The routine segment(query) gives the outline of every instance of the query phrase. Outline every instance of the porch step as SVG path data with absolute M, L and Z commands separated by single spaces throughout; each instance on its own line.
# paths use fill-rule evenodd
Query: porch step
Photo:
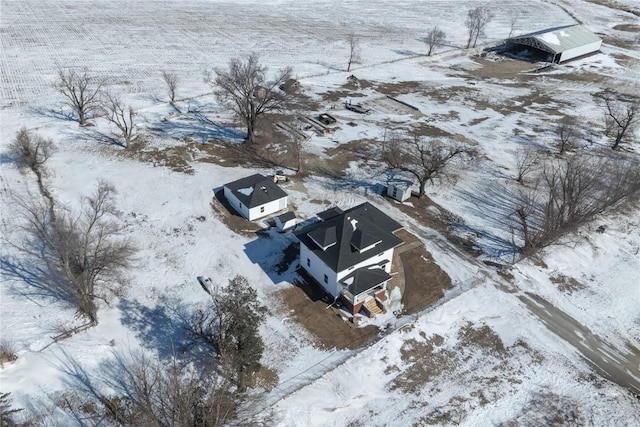
M 373 315 L 378 315 L 383 314 L 383 312 L 377 304 L 375 299 L 372 298 L 365 301 L 364 304 L 369 312 Z

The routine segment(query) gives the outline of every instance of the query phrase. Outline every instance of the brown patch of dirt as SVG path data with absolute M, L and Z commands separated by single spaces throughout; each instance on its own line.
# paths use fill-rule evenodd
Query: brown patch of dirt
M 323 96 L 322 97 L 323 101 L 328 102 L 338 102 L 346 98 L 351 98 L 364 97 L 365 95 L 361 93 L 349 90 L 342 90 L 338 91 L 328 91 L 319 95 Z
M 460 342 L 457 346 L 462 346 L 466 347 L 470 345 L 478 346 L 493 356 L 498 358 L 502 358 L 506 356 L 508 352 L 499 336 L 487 325 L 483 325 L 479 327 L 475 327 L 471 322 L 469 322 L 459 330 L 458 335 Z
M 224 196 L 223 190 L 221 189 L 214 193 L 215 196 L 212 200 L 211 205 L 214 213 L 229 229 L 237 234 L 243 235 L 249 237 L 255 237 L 257 232 L 261 229 L 258 225 L 246 219 L 238 214 L 228 202 Z
M 555 276 L 549 277 L 551 282 L 557 285 L 558 289 L 562 292 L 566 292 L 570 294 L 574 292 L 574 291 L 578 291 L 586 288 L 583 284 L 579 282 L 573 278 L 560 274 Z
M 404 94 L 409 93 L 414 93 L 418 91 L 423 89 L 422 83 L 415 81 L 402 81 L 404 82 L 386 83 L 382 83 L 378 84 L 375 88 L 376 91 L 389 96 L 395 96 Z
M 631 7 L 617 2 L 613 0 L 585 0 L 586 2 L 599 5 L 629 13 L 633 14 L 640 17 L 640 10 Z
M 430 254 L 422 244 L 420 246 L 400 254 L 404 273 L 405 282 L 402 297 L 402 302 L 406 313 L 413 314 L 423 309 L 437 301 L 444 296 L 444 290 L 452 288 L 451 279 L 435 262 Z
M 424 341 L 419 341 L 412 339 L 405 341 L 400 350 L 401 358 L 405 364 L 410 364 L 410 366 L 397 376 L 389 383 L 389 389 L 392 391 L 399 389 L 406 393 L 415 393 L 419 391 L 425 383 L 447 371 L 455 367 L 456 359 L 455 354 L 452 350 L 438 348 L 444 343 L 444 338 L 436 334 L 430 338 Z
M 614 30 L 616 30 L 635 33 L 640 33 L 640 25 L 632 24 L 618 24 L 613 27 Z
M 607 36 L 603 36 L 602 39 L 604 44 L 606 44 L 618 47 L 624 49 L 633 50 L 635 46 L 634 46 L 633 42 L 621 39 L 617 37 Z
M 538 64 L 502 57 L 501 56 L 499 61 L 494 61 L 477 57 L 472 60 L 481 66 L 477 68 L 465 71 L 471 76 L 480 79 L 490 79 L 492 78 L 510 80 L 508 79 L 525 80 L 530 80 L 535 77 L 523 73 L 530 72 L 538 68 Z
M 267 391 L 269 391 L 275 387 L 278 383 L 278 379 L 279 377 L 277 371 L 274 369 L 269 368 L 263 365 L 261 365 L 259 369 L 256 373 L 253 381 L 255 386 L 260 387 Z
M 301 278 L 295 286 L 282 290 L 276 295 L 284 304 L 286 308 L 293 316 L 296 322 L 300 324 L 316 338 L 316 342 L 322 349 L 355 349 L 375 339 L 379 333 L 378 327 L 370 326 L 360 328 L 342 318 L 334 309 L 326 307 L 333 302 L 328 300 L 317 284 L 312 283 L 310 278 Z

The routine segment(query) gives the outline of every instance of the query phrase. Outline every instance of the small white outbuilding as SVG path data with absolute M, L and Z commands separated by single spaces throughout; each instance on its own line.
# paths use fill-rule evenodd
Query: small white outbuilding
M 602 39 L 582 25 L 570 25 L 561 27 L 552 28 L 532 33 L 516 36 L 507 40 L 507 49 L 512 49 L 521 46 L 530 47 L 547 54 L 548 62 L 561 63 L 576 58 L 581 57 L 598 52 L 602 43 Z
M 294 213 L 289 211 L 275 217 L 275 223 L 276 227 L 279 231 L 283 231 L 288 229 L 296 225 L 296 217 Z
M 288 196 L 286 192 L 277 185 L 272 178 L 268 178 L 259 174 L 255 174 L 224 185 L 224 196 L 231 206 L 240 214 L 248 220 L 255 220 L 287 208 Z

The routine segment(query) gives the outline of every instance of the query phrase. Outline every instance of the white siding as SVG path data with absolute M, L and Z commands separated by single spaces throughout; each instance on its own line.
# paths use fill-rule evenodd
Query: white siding
M 600 49 L 602 41 L 600 39 L 599 41 L 587 44 L 571 49 L 562 52 L 560 59 L 560 62 L 562 62 L 591 53 L 596 52 Z
M 411 194 L 411 188 L 405 185 L 401 185 L 395 186 L 397 185 L 390 184 L 387 188 L 387 195 L 392 198 L 393 198 L 402 202 L 410 198 Z
M 279 211 L 286 208 L 287 204 L 287 197 L 283 197 L 283 198 L 269 202 L 263 205 L 252 208 L 249 210 L 248 219 L 253 220 L 266 216 Z
M 334 297 L 338 296 L 340 291 L 337 281 L 336 273 L 330 268 L 319 258 L 302 243 L 300 246 L 300 264 L 315 280 L 323 286 L 328 293 Z M 327 274 L 327 281 L 325 284 L 324 277 Z
M 248 208 L 241 203 L 235 196 L 230 189 L 224 186 L 224 195 L 226 199 L 233 208 L 240 214 L 245 218 L 249 219 L 249 212 Z
M 337 281 L 339 281 L 359 268 L 377 264 L 384 260 L 390 261 L 384 266 L 384 270 L 389 274 L 391 270 L 391 263 L 393 255 L 393 248 L 376 255 L 376 253 L 376 249 L 374 248 L 370 250 L 372 254 L 375 254 L 373 257 L 355 265 L 354 267 L 338 272 L 337 277 Z

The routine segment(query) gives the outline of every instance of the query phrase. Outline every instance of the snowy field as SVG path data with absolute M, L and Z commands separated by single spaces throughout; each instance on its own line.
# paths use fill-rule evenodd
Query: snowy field
M 515 151 L 525 145 L 549 146 L 553 139 L 548 123 L 563 114 L 582 118 L 590 125 L 585 149 L 598 149 L 607 143 L 598 133 L 602 113 L 590 95 L 608 86 L 638 92 L 640 48 L 632 43 L 635 34 L 614 29 L 617 24 L 638 24 L 636 15 L 584 1 L 508 1 L 493 2 L 425 0 L 218 1 L 214 0 L 153 1 L 1 0 L 0 163 L 0 210 L 3 238 L 15 239 L 16 209 L 10 194 L 37 194 L 35 176 L 18 170 L 4 150 L 22 126 L 53 140 L 57 150 L 47 164 L 47 181 L 56 197 L 73 207 L 104 178 L 116 185 L 119 216 L 139 251 L 123 295 L 100 305 L 98 325 L 53 345 L 51 337 L 82 322 L 71 305 L 49 293 L 45 278 L 3 242 L 0 299 L 0 337 L 14 344 L 19 359 L 0 368 L 0 392 L 11 392 L 16 406 L 43 413 L 50 410 L 57 394 L 76 387 L 68 367 L 78 365 L 99 381 L 112 358 L 142 349 L 164 358 L 181 345 L 184 314 L 207 299 L 195 276 L 208 275 L 223 283 L 241 272 L 271 309 L 262 330 L 266 346 L 263 363 L 278 374 L 278 386 L 270 391 L 255 390 L 256 401 L 242 413 L 268 425 L 501 425 L 545 425 L 545 413 L 559 414 L 570 425 L 640 425 L 640 404 L 628 390 L 600 377 L 576 349 L 549 330 L 519 299 L 526 291 L 539 295 L 621 351 L 640 344 L 640 212 L 634 205 L 589 224 L 565 243 L 510 268 L 511 282 L 450 246 L 439 232 L 421 225 L 394 204 L 370 191 L 378 177 L 375 166 L 353 162 L 348 170 L 349 186 L 312 176 L 289 191 L 300 218 L 308 218 L 326 206 L 350 207 L 368 199 L 416 233 L 456 285 L 480 278 L 481 285 L 415 319 L 389 319 L 388 334 L 369 348 L 357 350 L 324 349 L 273 297 L 293 285 L 293 270 L 278 275 L 273 269 L 292 237 L 276 234 L 270 246 L 256 245 L 254 238 L 232 232 L 211 209 L 212 190 L 251 173 L 273 171 L 200 162 L 198 150 L 193 151 L 188 174 L 122 154 L 121 148 L 95 141 L 95 131 L 109 128 L 98 120 L 94 130 L 67 119 L 59 95 L 52 87 L 58 67 L 86 68 L 93 74 L 109 78 L 107 86 L 136 107 L 142 128 L 154 135 L 150 147 L 158 150 L 218 136 L 239 140 L 241 132 L 180 119 L 170 126 L 160 121 L 174 110 L 168 105 L 160 71 L 169 70 L 180 75 L 179 107 L 205 111 L 213 120 L 229 118 L 203 81 L 204 71 L 225 66 L 231 58 L 254 52 L 273 70 L 291 65 L 306 94 L 318 102 L 327 91 L 340 91 L 346 80 L 347 34 L 360 36 L 363 61 L 353 71 L 359 79 L 382 83 L 420 81 L 420 90 L 403 92 L 398 98 L 420 108 L 420 118 L 383 109 L 375 88 L 360 90 L 358 100 L 379 108 L 364 119 L 342 109 L 334 114 L 342 120 L 359 120 L 357 129 L 345 127 L 329 137 L 312 137 L 307 151 L 323 157 L 326 149 L 354 140 L 383 138 L 386 128 L 379 123 L 437 123 L 439 129 L 474 143 L 483 159 L 450 182 L 427 188 L 431 199 L 461 218 L 483 252 L 482 259 L 504 262 L 509 256 L 509 235 L 502 226 L 504 206 L 494 202 L 499 188 L 511 186 Z M 599 53 L 527 80 L 500 75 L 486 77 L 482 71 L 500 62 L 484 63 L 461 49 L 465 42 L 464 12 L 477 4 L 491 5 L 496 16 L 482 44 L 488 46 L 509 35 L 511 15 L 520 15 L 515 34 L 583 21 L 593 32 L 627 41 L 629 48 L 605 43 Z M 447 31 L 447 44 L 429 59 L 421 36 L 434 24 Z M 640 380 L 640 365 L 628 372 Z M 640 10 L 639 1 L 620 2 Z M 606 225 L 606 233 L 594 233 L 597 225 Z

